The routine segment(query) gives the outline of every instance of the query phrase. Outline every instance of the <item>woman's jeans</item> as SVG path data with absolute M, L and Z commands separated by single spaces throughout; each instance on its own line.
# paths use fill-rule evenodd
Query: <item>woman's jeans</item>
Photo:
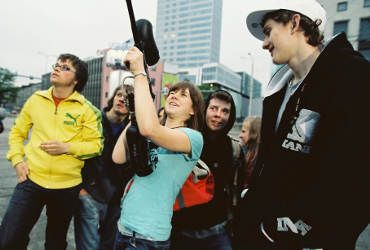
M 121 234 L 120 232 L 117 232 L 115 244 L 113 250 L 169 250 L 170 248 L 170 240 L 164 241 L 155 241 L 147 239 L 143 236 L 134 232 L 131 236 Z
M 67 246 L 66 237 L 71 219 L 75 212 L 78 204 L 78 196 L 80 189 L 80 185 L 74 187 L 62 189 L 46 189 L 27 179 L 26 181 L 17 184 L 9 203 L 8 207 L 1 224 L 0 231 L 0 250 L 26 250 L 29 240 L 29 234 L 35 224 L 39 218 L 44 206 L 46 206 L 47 223 L 45 237 L 45 250 L 64 250 Z
M 197 249 L 208 250 L 232 250 L 232 246 L 230 238 L 225 228 L 225 223 L 220 223 L 210 228 L 202 230 L 188 230 L 173 232 L 171 239 L 172 240 L 171 249 L 174 250 L 193 250 Z

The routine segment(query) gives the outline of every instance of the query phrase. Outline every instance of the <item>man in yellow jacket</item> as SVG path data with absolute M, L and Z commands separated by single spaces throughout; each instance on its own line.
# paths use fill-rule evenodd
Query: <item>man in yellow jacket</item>
M 80 94 L 88 79 L 87 64 L 72 54 L 61 54 L 53 67 L 53 71 L 50 77 L 52 87 L 47 90 L 35 92 L 24 105 L 9 135 L 9 150 L 7 157 L 14 167 L 18 178 L 18 183 L 15 189 L 0 228 L 0 249 L 22 250 L 27 248 L 30 231 L 37 221 L 44 206 L 46 206 L 47 221 L 45 245 L 45 249 L 67 249 L 66 236 L 70 222 L 78 203 L 78 196 L 81 186 L 81 169 L 84 165 L 84 160 L 99 155 L 102 150 L 103 141 L 100 111 Z M 28 139 L 27 143 L 24 147 L 24 142 Z

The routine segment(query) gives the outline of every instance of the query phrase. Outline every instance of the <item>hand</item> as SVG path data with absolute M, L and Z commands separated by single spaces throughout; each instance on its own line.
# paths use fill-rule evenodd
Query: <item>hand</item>
M 139 73 L 141 72 L 145 72 L 143 56 L 143 54 L 137 47 L 133 47 L 129 49 L 125 58 L 124 61 L 127 66 L 127 64 L 129 65 L 129 69 L 134 75 Z
M 23 162 L 18 163 L 15 167 L 18 183 L 21 183 L 27 180 L 27 176 L 29 173 L 29 171 L 27 163 L 22 161 Z
M 83 188 L 82 188 L 79 193 L 80 196 L 84 196 L 88 194 L 88 192 Z
M 40 144 L 40 148 L 50 155 L 60 155 L 66 153 L 68 153 L 69 145 L 69 144 L 57 141 L 48 141 Z

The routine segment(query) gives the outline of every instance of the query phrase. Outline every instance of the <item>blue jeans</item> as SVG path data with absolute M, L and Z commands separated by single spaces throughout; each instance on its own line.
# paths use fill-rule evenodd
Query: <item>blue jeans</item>
M 232 250 L 232 246 L 231 241 L 226 231 L 223 223 L 214 226 L 211 228 L 203 230 L 190 230 L 173 232 L 171 239 L 171 250 L 196 250 L 200 249 L 205 250 Z
M 80 185 L 71 188 L 61 189 L 46 189 L 27 179 L 26 181 L 17 184 L 0 227 L 0 250 L 26 250 L 29 240 L 29 234 L 40 215 L 44 206 L 46 206 L 47 223 L 45 237 L 45 249 L 50 250 L 64 250 L 67 246 L 66 237 L 71 219 L 76 210 L 78 202 L 78 194 L 80 189 Z
M 100 236 L 99 232 L 100 226 L 105 218 L 107 209 L 107 204 L 101 203 L 97 201 L 88 194 L 84 195 L 80 195 L 79 198 L 80 201 L 79 206 L 79 210 L 74 218 L 75 232 L 76 250 L 98 250 L 100 241 Z
M 139 236 L 135 236 L 135 234 L 131 236 L 123 235 L 119 232 L 117 232 L 116 238 L 113 250 L 169 250 L 170 248 L 170 240 L 162 241 L 154 241 L 140 238 L 140 234 Z

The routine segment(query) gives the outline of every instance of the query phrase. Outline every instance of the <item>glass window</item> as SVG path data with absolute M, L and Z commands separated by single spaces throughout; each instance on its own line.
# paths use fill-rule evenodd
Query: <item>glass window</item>
M 337 3 L 337 12 L 339 12 L 346 11 L 348 6 L 347 7 L 347 2 L 341 2 Z
M 364 7 L 370 7 L 370 0 L 364 0 Z
M 334 23 L 333 35 L 343 32 L 347 33 L 348 27 L 348 20 L 344 20 L 346 21 L 338 21 Z
M 366 58 L 366 59 L 370 61 L 370 18 L 362 18 L 361 20 L 360 18 L 360 23 L 359 42 L 358 49 Z

